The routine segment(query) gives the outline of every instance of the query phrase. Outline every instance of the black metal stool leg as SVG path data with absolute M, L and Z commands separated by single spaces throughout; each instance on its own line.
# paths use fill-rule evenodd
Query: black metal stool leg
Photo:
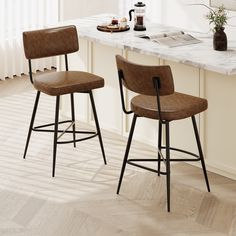
M 59 114 L 59 110 L 60 96 L 58 96 L 56 97 L 56 101 L 55 118 L 54 134 L 54 138 L 53 153 L 53 160 L 52 177 L 56 176 L 55 175 L 55 171 L 56 159 L 57 146 L 58 130 L 58 126 Z
M 166 129 L 166 176 L 167 192 L 167 211 L 170 212 L 170 140 L 169 135 L 170 137 L 169 130 L 169 122 L 167 122 L 165 123 Z
M 119 194 L 120 189 L 124 173 L 127 161 L 130 148 L 131 144 L 134 131 L 136 121 L 137 117 L 135 114 L 134 114 L 131 126 L 128 140 L 125 153 L 124 157 L 121 171 L 119 181 L 117 190 L 117 194 Z
M 71 97 L 71 111 L 73 126 L 72 125 L 73 131 L 74 148 L 75 146 L 76 148 L 76 141 L 75 143 L 76 138 L 75 127 L 75 117 L 74 102 L 74 95 L 72 92 Z
M 105 166 L 107 164 L 106 160 L 105 153 L 103 145 L 102 137 L 101 135 L 100 128 L 97 115 L 96 109 L 93 96 L 92 91 L 89 92 L 92 108 L 94 116 L 94 118 L 96 126 L 97 132 L 99 139 L 100 144 L 103 157 L 104 162 Z
M 158 176 L 160 176 L 161 159 L 161 156 L 159 152 L 161 151 L 162 137 L 162 124 L 160 120 L 159 122 L 158 137 Z
M 192 120 L 195 136 L 198 148 L 200 160 L 201 160 L 202 167 L 204 175 L 207 188 L 208 192 L 210 192 L 210 187 L 207 174 L 206 167 L 205 165 L 203 153 L 200 140 L 197 127 L 195 118 L 196 117 L 192 116 Z
M 28 134 L 26 143 L 23 157 L 25 159 L 27 152 L 30 139 L 31 135 L 34 122 L 37 109 L 40 96 L 40 91 L 37 91 L 37 93 L 34 106 L 33 110 L 30 124 Z

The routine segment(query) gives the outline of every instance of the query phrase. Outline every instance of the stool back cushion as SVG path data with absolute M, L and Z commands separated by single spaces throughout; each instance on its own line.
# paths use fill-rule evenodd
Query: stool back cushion
M 25 55 L 27 59 L 33 59 L 54 56 L 61 55 L 70 53 L 78 51 L 79 47 L 77 31 L 75 26 L 71 25 L 72 26 L 66 26 L 62 27 L 52 28 L 38 30 L 23 32 L 23 40 Z
M 120 55 L 116 55 L 116 59 L 118 71 L 121 71 L 123 75 L 123 85 L 130 90 L 137 93 L 145 95 L 156 95 L 156 90 L 153 81 L 153 77 L 160 77 L 160 83 L 159 94 L 160 96 L 165 95 L 169 95 L 174 93 L 174 85 L 173 78 L 170 66 L 166 65 L 158 66 L 149 66 L 132 63 L 125 59 Z

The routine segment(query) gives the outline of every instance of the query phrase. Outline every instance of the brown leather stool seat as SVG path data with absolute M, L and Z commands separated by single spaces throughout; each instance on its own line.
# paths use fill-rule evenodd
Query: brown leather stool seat
M 169 65 L 154 66 L 142 65 L 133 63 L 118 55 L 116 57 L 119 80 L 121 99 L 122 108 L 125 114 L 133 114 L 133 117 L 130 130 L 125 153 L 122 166 L 117 190 L 117 194 L 119 194 L 120 189 L 126 165 L 127 164 L 157 173 L 159 175 L 166 175 L 167 197 L 167 210 L 170 211 L 170 163 L 173 161 L 196 161 L 200 161 L 205 179 L 207 189 L 210 193 L 210 188 L 202 150 L 196 122 L 195 115 L 200 113 L 206 110 L 208 106 L 207 100 L 202 98 L 181 93 L 176 92 L 174 88 L 174 82 L 171 69 Z M 158 157 L 155 159 L 144 158 L 142 159 L 128 158 L 132 140 L 137 118 L 142 117 L 158 120 L 159 125 L 158 132 L 158 145 L 157 149 Z M 188 151 L 175 148 L 170 146 L 170 123 L 176 120 L 184 119 L 186 118 L 191 118 L 199 154 L 192 153 Z M 131 99 L 131 110 L 127 111 L 125 101 L 123 87 L 138 94 Z M 191 158 L 183 158 L 171 157 L 170 152 L 171 150 L 190 155 Z M 145 162 L 157 162 L 157 166 L 156 169 L 144 165 Z M 162 131 L 163 125 L 165 128 L 165 145 L 162 144 Z M 165 171 L 161 170 L 161 165 L 162 161 L 165 165 Z M 164 154 L 161 150 L 165 150 Z
M 32 114 L 27 138 L 23 158 L 27 157 L 26 156 L 32 131 L 49 132 L 54 132 L 53 151 L 53 159 L 52 176 L 55 177 L 55 171 L 57 147 L 58 144 L 62 144 L 73 143 L 74 147 L 76 147 L 76 142 L 86 140 L 98 136 L 104 162 L 106 165 L 106 158 L 99 124 L 92 90 L 99 88 L 104 87 L 104 79 L 97 75 L 82 71 L 69 71 L 68 54 L 76 52 L 79 50 L 79 44 L 77 30 L 73 24 L 68 26 L 43 29 L 23 32 L 23 39 L 25 55 L 29 63 L 29 74 L 31 83 L 32 83 L 37 91 L 35 102 Z M 96 128 L 96 131 L 76 130 L 75 119 L 74 97 L 74 93 L 87 93 L 90 99 L 93 116 Z M 56 96 L 55 117 L 55 122 L 38 126 L 34 126 L 34 122 L 37 110 L 41 92 L 51 96 Z M 33 76 L 31 60 L 36 59 L 54 56 L 64 56 L 65 66 L 65 71 L 54 72 Z M 59 121 L 60 96 L 66 94 L 70 95 L 71 119 L 67 120 Z M 73 140 L 59 140 L 63 134 L 72 134 Z M 69 125 L 65 130 L 59 129 L 59 125 L 69 123 Z M 77 135 L 83 134 L 83 136 L 77 139 Z M 48 129 L 53 125 L 54 129 Z
M 169 121 L 182 119 L 190 117 L 195 115 L 206 110 L 208 105 L 207 104 L 207 100 L 197 97 L 192 96 L 185 94 L 175 92 L 174 94 L 163 96 L 160 97 L 161 109 L 161 115 L 162 119 Z M 134 113 L 140 117 L 144 117 L 154 119 L 159 119 L 159 115 L 157 107 L 157 100 L 155 96 L 138 95 L 131 99 L 131 108 Z
M 63 71 L 61 72 L 55 72 L 43 75 L 36 76 L 34 80 L 34 86 L 36 89 L 49 95 L 56 96 L 58 95 L 69 94 L 77 92 L 85 92 L 90 91 L 90 90 L 99 88 L 104 87 L 104 79 L 94 74 L 89 73 L 80 71 Z

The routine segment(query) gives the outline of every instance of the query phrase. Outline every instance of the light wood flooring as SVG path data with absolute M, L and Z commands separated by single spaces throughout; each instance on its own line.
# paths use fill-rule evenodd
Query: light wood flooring
M 126 143 L 126 139 L 102 130 L 108 165 L 104 166 L 97 138 L 78 143 L 76 148 L 68 144 L 59 146 L 55 178 L 51 178 L 52 156 L 52 134 L 38 133 L 33 133 L 27 157 L 24 161 L 22 157 L 30 118 L 35 96 L 35 92 L 28 79 L 23 77 L 12 80 L 0 81 L 0 236 L 119 236 L 190 236 L 236 236 L 236 181 L 211 173 L 209 175 L 212 192 L 207 192 L 201 169 L 185 164 L 173 164 L 171 176 L 171 213 L 166 213 L 166 193 L 165 176 L 159 177 L 156 174 L 141 170 L 131 166 L 127 166 L 120 194 L 116 196 L 116 190 Z M 40 123 L 53 121 L 54 113 L 54 98 L 44 95 L 40 104 L 36 122 Z M 134 142 L 132 146 L 130 155 L 134 157 L 155 157 L 157 152 L 153 148 Z M 78 123 L 77 126 L 84 128 L 94 128 Z

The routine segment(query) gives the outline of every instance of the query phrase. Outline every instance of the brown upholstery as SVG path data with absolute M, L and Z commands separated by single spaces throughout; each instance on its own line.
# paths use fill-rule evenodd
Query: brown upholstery
M 35 77 L 34 82 L 34 86 L 36 89 L 49 95 L 53 95 L 54 96 L 66 94 L 77 92 L 85 92 L 89 91 L 93 89 L 99 88 L 104 86 L 104 79 L 100 77 L 90 73 L 77 71 L 65 71 L 63 72 L 55 72 L 49 73 Z
M 161 115 L 163 120 L 169 121 L 187 118 L 199 113 L 207 109 L 207 101 L 208 100 L 176 92 L 175 94 L 160 97 L 161 105 Z M 131 108 L 134 113 L 139 116 L 154 119 L 159 119 L 157 109 L 157 100 L 156 96 L 139 95 L 134 97 L 131 101 Z
M 25 55 L 27 59 L 33 59 L 61 55 L 66 54 L 78 51 L 79 47 L 78 40 L 77 31 L 75 26 L 65 26 L 61 27 L 45 29 L 23 32 L 23 41 L 24 45 Z
M 74 147 L 76 147 L 76 142 L 84 141 L 98 136 L 104 162 L 106 165 L 106 160 L 101 133 L 92 90 L 104 86 L 104 79 L 94 74 L 81 71 L 70 71 L 69 69 L 68 54 L 78 51 L 79 45 L 77 31 L 74 25 L 69 26 L 47 29 L 33 31 L 23 32 L 23 39 L 26 59 L 28 59 L 30 80 L 38 91 L 36 97 L 31 119 L 23 158 L 27 157 L 26 156 L 32 131 L 50 132 L 54 132 L 53 147 L 52 177 L 54 177 L 55 173 L 57 149 L 57 145 L 60 144 L 73 143 Z M 76 92 L 80 93 L 80 92 L 88 94 L 90 99 L 92 112 L 96 128 L 96 131 L 84 131 L 76 130 L 75 106 L 74 95 Z M 55 122 L 34 127 L 34 123 L 40 97 L 41 92 L 56 97 L 55 116 Z M 46 57 L 58 56 L 56 55 L 63 55 L 65 59 L 65 71 L 53 72 L 37 75 L 33 79 L 31 60 Z M 69 94 L 70 96 L 71 119 L 62 121 L 59 119 L 60 97 L 65 94 Z M 62 135 L 71 133 L 73 138 L 72 140 L 58 140 Z M 70 124 L 65 130 L 59 129 L 59 124 L 65 124 L 70 122 Z M 86 134 L 79 138 L 75 136 L 80 134 Z M 54 125 L 54 129 L 49 129 L 47 128 Z M 72 131 L 68 129 L 71 127 Z
M 133 117 L 125 152 L 117 190 L 117 195 L 119 193 L 126 165 L 129 164 L 158 174 L 159 175 L 166 175 L 167 203 L 167 211 L 170 212 L 170 187 L 170 163 L 173 161 L 185 162 L 186 161 L 201 161 L 203 171 L 206 183 L 207 189 L 210 193 L 210 188 L 205 165 L 204 158 L 198 131 L 195 115 L 207 109 L 208 104 L 206 99 L 201 98 L 180 93 L 174 91 L 174 84 L 171 69 L 169 66 L 149 66 L 134 64 L 117 55 L 116 57 L 120 90 L 122 107 L 125 114 L 129 114 L 133 113 Z M 157 161 L 157 168 L 151 168 L 139 163 L 141 159 L 129 158 L 129 154 L 131 145 L 136 123 L 137 117 L 144 117 L 158 120 L 159 125 L 158 130 L 158 139 L 157 158 L 153 159 L 142 159 L 141 163 Z M 194 133 L 198 149 L 199 155 L 182 149 L 176 148 L 171 146 L 170 129 L 170 122 L 174 120 L 179 120 L 191 117 Z M 131 90 L 139 94 L 131 99 L 131 110 L 126 110 L 125 97 L 123 89 L 123 85 L 130 90 Z M 190 155 L 195 158 L 171 158 L 171 150 Z M 165 171 L 162 170 L 161 166 L 162 160 L 165 165 Z M 165 129 L 165 136 L 162 134 L 164 125 Z M 165 138 L 165 143 L 163 146 L 163 138 Z M 165 152 L 165 157 L 163 154 L 163 149 Z
M 174 86 L 172 74 L 171 69 L 168 65 L 158 66 L 151 66 L 141 65 L 133 63 L 130 62 L 119 55 L 116 55 L 117 68 L 122 71 L 124 75 L 123 82 L 124 86 L 130 90 L 135 92 L 138 93 L 146 95 L 156 95 L 156 91 L 153 85 L 153 77 L 159 77 L 161 81 L 160 95 L 168 95 L 173 93 L 174 91 Z
M 135 97 L 131 100 L 131 110 L 137 115 L 141 117 L 145 117 L 153 119 L 160 119 L 158 110 L 157 99 L 157 92 L 153 80 L 154 77 L 159 77 L 160 80 L 159 89 L 161 112 L 161 119 L 168 121 L 182 119 L 193 116 L 207 109 L 207 100 L 205 99 L 175 92 L 174 89 L 174 84 L 171 70 L 170 66 L 149 66 L 132 63 L 117 54 L 116 58 L 118 70 L 122 72 L 122 76 L 123 85 L 130 90 L 140 94 Z
M 53 28 L 23 32 L 23 37 L 24 47 L 26 58 L 30 60 L 39 58 L 59 55 L 63 55 L 74 52 L 78 51 L 79 47 L 77 31 L 75 25 Z M 36 76 L 33 81 L 34 86 L 37 90 L 45 93 L 49 95 L 55 96 L 77 92 L 88 92 L 94 89 L 99 88 L 104 86 L 104 79 L 91 73 L 84 72 L 78 71 L 65 71 L 63 72 L 54 72 L 43 75 Z

